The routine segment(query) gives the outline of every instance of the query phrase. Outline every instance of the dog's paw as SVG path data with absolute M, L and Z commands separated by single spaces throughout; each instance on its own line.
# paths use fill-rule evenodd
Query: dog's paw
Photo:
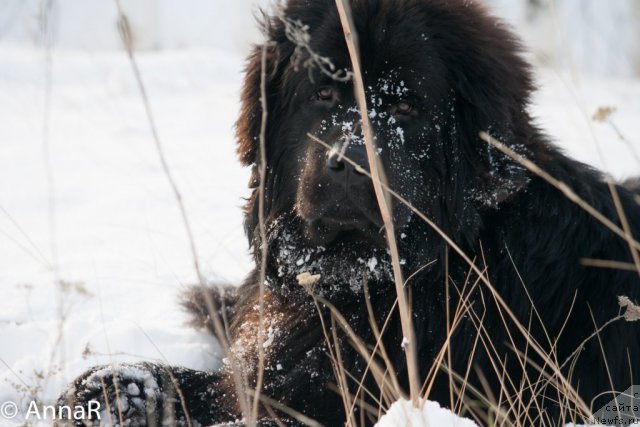
M 56 426 L 95 426 L 108 425 L 124 427 L 134 427 L 152 425 L 182 425 L 185 419 L 176 419 L 175 406 L 179 399 L 170 372 L 161 366 L 146 363 L 131 365 L 121 365 L 96 367 L 75 380 L 59 400 L 59 404 L 73 408 L 83 408 L 83 419 L 76 419 L 71 412 L 72 419 L 58 420 Z

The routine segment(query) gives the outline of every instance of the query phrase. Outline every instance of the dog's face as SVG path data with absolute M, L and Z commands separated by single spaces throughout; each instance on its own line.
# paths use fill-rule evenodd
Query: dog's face
M 306 235 L 313 241 L 322 245 L 329 245 L 336 239 L 370 239 L 373 243 L 382 239 L 382 220 L 369 173 L 370 169 L 364 142 L 362 122 L 351 82 L 334 82 L 327 76 L 319 76 L 313 82 L 306 78 L 300 86 L 304 93 L 295 108 L 294 120 L 307 124 L 303 135 L 294 135 L 295 139 L 306 141 L 299 149 L 298 160 L 302 166 L 299 171 L 295 208 L 298 215 L 304 220 Z M 449 101 L 436 82 L 427 82 L 429 65 L 412 60 L 421 58 L 416 56 L 404 60 L 406 69 L 397 66 L 397 61 L 365 64 L 365 82 L 369 118 L 375 138 L 374 156 L 385 172 L 388 187 L 422 209 L 429 205 L 428 200 L 437 194 L 437 189 L 425 185 L 436 184 L 441 171 L 425 167 L 429 158 L 438 155 L 437 145 L 444 141 L 441 133 L 447 131 L 444 118 L 432 114 Z M 410 212 L 407 206 L 397 202 L 393 204 L 393 220 L 400 230 L 409 222 Z M 435 83 L 426 97 L 424 88 L 428 87 L 430 83 Z M 335 52 L 333 58 L 345 57 Z M 381 58 L 391 58 L 380 51 Z
M 501 156 L 477 137 L 482 129 L 509 143 L 516 138 L 514 131 L 530 124 L 525 110 L 531 86 L 527 66 L 518 56 L 518 44 L 478 6 L 468 1 L 357 0 L 351 3 L 359 42 L 368 111 L 375 139 L 375 156 L 384 169 L 389 187 L 434 221 L 456 240 L 474 239 L 484 210 L 494 209 L 520 189 L 526 180 L 523 170 Z M 241 160 L 254 166 L 254 185 L 258 184 L 257 168 L 260 127 L 260 82 L 263 53 L 266 64 L 265 74 L 268 109 L 266 134 L 267 178 L 265 184 L 267 221 L 275 225 L 283 215 L 294 220 L 298 240 L 330 252 L 332 247 L 362 247 L 378 249 L 386 248 L 380 213 L 370 178 L 360 113 L 356 104 L 352 80 L 344 77 L 352 69 L 338 13 L 332 0 L 290 0 L 280 16 L 268 20 L 269 44 L 256 49 L 249 61 L 243 96 L 243 108 L 238 124 Z M 393 200 L 393 219 L 400 236 L 423 240 L 428 233 L 405 204 Z M 256 192 L 248 204 L 247 228 L 253 239 L 257 222 Z M 527 147 L 513 147 L 525 152 Z

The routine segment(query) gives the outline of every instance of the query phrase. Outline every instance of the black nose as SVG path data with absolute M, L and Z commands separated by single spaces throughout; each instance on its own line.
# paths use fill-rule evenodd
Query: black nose
M 358 187 L 362 186 L 370 181 L 369 177 L 363 173 L 363 170 L 369 171 L 369 168 L 365 146 L 349 146 L 342 155 L 337 151 L 333 150 L 328 154 L 327 161 L 327 172 L 335 182 L 345 185 L 347 190 L 358 190 Z M 350 163 L 347 159 L 351 160 Z M 353 164 L 354 162 L 358 167 Z

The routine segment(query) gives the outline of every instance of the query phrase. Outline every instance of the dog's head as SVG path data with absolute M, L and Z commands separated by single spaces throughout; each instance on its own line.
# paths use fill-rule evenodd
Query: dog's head
M 389 187 L 434 221 L 443 230 L 458 241 L 473 241 L 481 224 L 482 212 L 497 208 L 526 184 L 526 172 L 477 137 L 484 129 L 521 152 L 527 152 L 528 136 L 536 133 L 526 109 L 532 86 L 528 65 L 519 56 L 520 45 L 508 31 L 478 4 L 468 0 L 353 0 L 352 4 L 370 119 L 375 136 L 376 154 L 383 165 Z M 265 185 L 265 213 L 268 224 L 276 223 L 284 214 L 294 219 L 306 244 L 326 249 L 345 244 L 385 248 L 381 218 L 370 178 L 359 110 L 354 96 L 353 79 L 347 78 L 352 66 L 334 0 L 290 0 L 277 15 L 266 19 L 267 43 L 255 48 L 249 59 L 242 97 L 242 109 L 237 126 L 241 162 L 253 166 L 252 187 L 260 185 L 258 169 L 261 126 L 261 77 L 264 77 L 268 111 L 265 136 L 267 167 Z M 423 239 L 410 208 L 394 199 L 393 216 L 399 235 Z M 247 229 L 252 240 L 257 234 L 258 219 L 257 194 L 255 190 L 247 206 Z

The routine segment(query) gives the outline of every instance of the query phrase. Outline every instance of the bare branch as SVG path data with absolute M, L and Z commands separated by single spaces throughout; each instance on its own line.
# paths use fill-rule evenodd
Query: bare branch
M 265 333 L 264 314 L 265 283 L 266 279 L 266 268 L 268 252 L 264 207 L 265 201 L 265 194 L 264 189 L 266 178 L 266 169 L 267 165 L 266 150 L 266 133 L 268 113 L 266 82 L 267 50 L 267 43 L 262 45 L 261 62 L 261 81 L 260 88 L 261 94 L 260 98 L 262 114 L 261 117 L 259 161 L 259 169 L 258 206 L 261 258 L 259 282 L 259 312 L 258 351 L 258 370 L 252 409 L 251 416 L 248 421 L 249 426 L 255 425 L 258 414 L 258 405 L 264 377 L 265 349 L 263 345 Z
M 198 254 L 192 229 L 181 193 L 171 172 L 157 128 L 151 106 L 147 95 L 146 90 L 133 50 L 133 42 L 131 30 L 128 20 L 121 7 L 120 0 L 114 0 L 118 11 L 118 28 L 132 68 L 141 96 L 152 135 L 163 171 L 171 188 L 179 208 L 188 239 L 193 260 L 193 264 L 200 286 L 205 286 L 206 281 L 201 271 Z M 248 414 L 248 404 L 245 393 L 243 393 L 245 381 L 240 377 L 240 371 L 235 357 L 229 350 L 229 345 L 226 338 L 225 329 L 214 301 L 208 293 L 204 293 L 206 306 L 209 311 L 216 334 L 232 366 L 232 374 L 241 409 L 244 414 Z
M 373 184 L 376 197 L 383 221 L 388 245 L 391 253 L 393 271 L 403 334 L 408 345 L 404 347 L 406 358 L 411 400 L 414 406 L 418 406 L 420 385 L 415 342 L 416 342 L 412 319 L 412 310 L 403 286 L 404 282 L 402 273 L 392 217 L 391 202 L 389 195 L 383 188 L 382 183 L 387 183 L 383 168 L 378 158 L 371 124 L 369 120 L 368 111 L 358 49 L 357 35 L 355 32 L 349 4 L 344 0 L 336 0 L 336 4 L 340 17 L 353 68 L 354 88 L 356 98 L 360 111 L 368 161 L 370 165 Z
M 298 20 L 294 20 L 286 16 L 284 9 L 280 7 L 277 12 L 277 16 L 284 25 L 286 37 L 296 46 L 291 59 L 296 71 L 300 68 L 300 64 L 309 71 L 309 77 L 313 82 L 313 70 L 317 68 L 322 73 L 326 75 L 335 81 L 344 82 L 351 80 L 353 74 L 348 70 L 338 70 L 330 59 L 315 52 L 310 46 L 311 38 L 309 32 L 309 26 L 304 24 Z M 305 55 L 308 57 L 304 60 Z

